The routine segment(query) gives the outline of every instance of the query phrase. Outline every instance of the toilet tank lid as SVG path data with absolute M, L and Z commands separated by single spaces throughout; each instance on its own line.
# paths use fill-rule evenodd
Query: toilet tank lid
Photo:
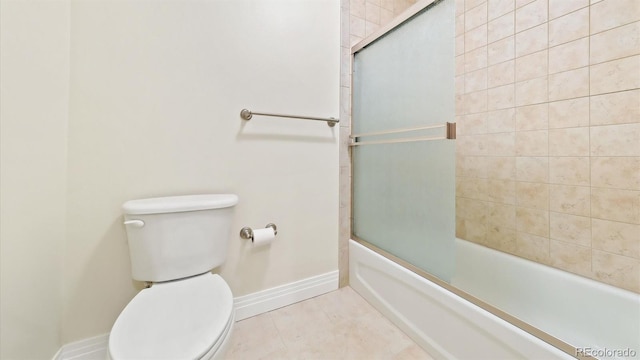
M 238 201 L 238 196 L 234 194 L 204 194 L 200 195 L 193 195 L 179 196 L 163 197 L 133 200 L 125 202 L 122 207 L 125 214 L 133 215 L 148 214 L 170 213 L 192 211 L 216 209 L 230 207 L 236 205 Z

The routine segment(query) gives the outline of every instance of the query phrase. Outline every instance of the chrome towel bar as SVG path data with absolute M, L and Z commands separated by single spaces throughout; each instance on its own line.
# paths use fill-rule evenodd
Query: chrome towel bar
M 267 113 L 253 112 L 247 109 L 243 109 L 240 113 L 241 118 L 247 121 L 251 119 L 253 115 L 257 115 L 275 117 L 290 118 L 307 120 L 326 121 L 329 127 L 333 127 L 340 121 L 332 117 L 330 118 L 325 118 L 306 116 L 292 115 L 272 113 Z

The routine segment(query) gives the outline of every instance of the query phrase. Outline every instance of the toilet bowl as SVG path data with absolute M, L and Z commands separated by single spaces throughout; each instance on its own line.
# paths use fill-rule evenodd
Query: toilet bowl
M 216 354 L 223 354 L 231 336 L 234 320 L 233 297 L 230 288 L 219 275 L 208 273 L 187 279 L 156 284 L 135 296 L 122 312 L 116 321 L 110 334 L 108 351 L 109 359 L 115 360 L 126 359 L 217 359 Z
M 107 358 L 111 360 L 148 359 L 217 359 L 222 357 L 230 340 L 235 318 L 232 291 L 220 275 L 210 273 L 212 269 L 222 264 L 226 258 L 227 245 L 230 239 L 231 209 L 237 202 L 237 196 L 232 194 L 213 194 L 170 197 L 128 201 L 123 205 L 125 224 L 128 237 L 133 277 L 137 280 L 151 282 L 151 286 L 141 291 L 128 303 L 115 322 L 110 333 Z

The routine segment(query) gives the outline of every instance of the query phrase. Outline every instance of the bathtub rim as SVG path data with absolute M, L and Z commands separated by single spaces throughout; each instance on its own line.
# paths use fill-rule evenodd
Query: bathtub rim
M 574 346 L 528 323 L 454 286 L 446 282 L 410 263 L 352 234 L 350 239 L 383 257 L 412 272 L 419 276 L 473 304 L 541 340 L 571 356 L 577 359 L 594 359 L 594 358 L 583 354 Z

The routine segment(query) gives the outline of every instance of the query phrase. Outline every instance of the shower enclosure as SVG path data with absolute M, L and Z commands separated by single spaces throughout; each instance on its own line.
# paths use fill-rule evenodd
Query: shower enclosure
M 352 133 L 350 139 L 352 167 L 352 231 L 350 249 L 350 279 L 352 286 L 434 355 L 449 358 L 586 358 L 590 355 L 599 358 L 640 358 L 640 298 L 637 294 L 456 238 L 456 146 L 455 131 L 456 110 L 455 0 L 421 1 L 409 13 L 352 48 Z M 473 208 L 458 208 L 458 212 L 475 214 Z M 471 226 L 465 236 L 474 237 Z

